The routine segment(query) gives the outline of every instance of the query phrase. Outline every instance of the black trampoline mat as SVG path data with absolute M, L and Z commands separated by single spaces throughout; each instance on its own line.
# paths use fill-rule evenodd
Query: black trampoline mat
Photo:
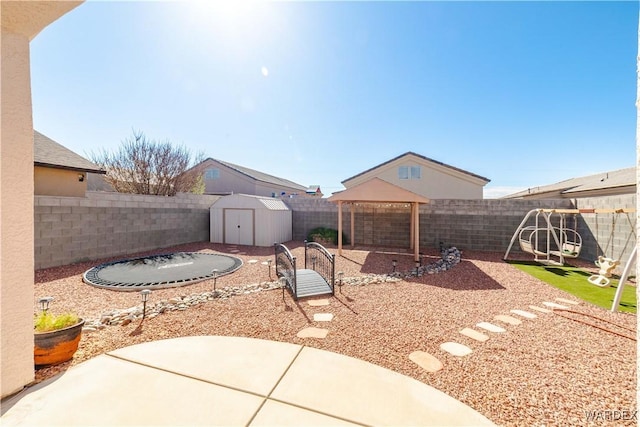
M 102 264 L 86 271 L 83 276 L 85 283 L 100 287 L 124 291 L 146 289 L 175 287 L 194 283 L 214 277 L 213 270 L 217 270 L 217 277 L 233 272 L 242 266 L 242 260 L 229 255 L 186 252 L 170 253 L 125 260 Z

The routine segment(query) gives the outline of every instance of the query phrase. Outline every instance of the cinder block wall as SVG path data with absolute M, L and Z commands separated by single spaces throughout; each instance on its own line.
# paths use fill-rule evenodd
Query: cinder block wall
M 152 196 L 98 192 L 88 192 L 84 198 L 70 197 L 35 196 L 35 268 L 38 269 L 162 248 L 180 244 L 209 240 L 209 207 L 220 197 L 183 194 L 174 197 Z
M 421 247 L 438 248 L 440 242 L 447 246 L 456 246 L 462 249 L 492 251 L 505 251 L 513 234 L 528 211 L 538 208 L 573 208 L 572 201 L 567 199 L 539 200 L 507 200 L 488 199 L 484 200 L 433 200 L 420 208 L 420 235 Z M 410 205 L 386 205 L 356 204 L 355 209 L 355 244 L 397 247 L 407 246 L 410 236 Z M 286 202 L 293 211 L 293 240 L 304 240 L 310 229 L 321 226 L 337 229 L 338 212 L 336 204 L 323 199 L 287 199 Z M 350 209 L 348 205 L 343 205 L 343 230 L 350 240 Z
M 584 259 L 595 260 L 601 255 L 620 260 L 623 266 L 627 261 L 636 243 L 634 232 L 637 215 L 633 213 L 621 213 L 617 214 L 581 214 L 578 223 L 578 230 L 583 240 L 583 246 L 580 257 Z M 584 198 L 575 200 L 576 208 L 585 209 L 589 208 L 602 209 L 636 208 L 636 194 L 604 197 Z M 631 274 L 636 274 L 634 269 Z

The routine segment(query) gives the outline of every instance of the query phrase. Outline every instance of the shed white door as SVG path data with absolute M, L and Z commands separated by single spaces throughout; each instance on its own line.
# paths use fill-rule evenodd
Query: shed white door
M 224 243 L 229 244 L 252 245 L 254 244 L 253 239 L 254 232 L 253 227 L 253 220 L 254 210 L 250 209 L 224 209 L 224 222 L 225 232 Z

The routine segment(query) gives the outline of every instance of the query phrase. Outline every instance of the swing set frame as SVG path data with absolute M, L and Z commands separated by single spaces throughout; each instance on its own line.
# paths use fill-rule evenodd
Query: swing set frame
M 632 235 L 635 235 L 635 227 L 628 214 L 637 212 L 635 208 L 604 209 L 550 209 L 538 208 L 528 212 L 514 233 L 503 258 L 506 261 L 516 240 L 518 240 L 522 251 L 534 255 L 534 260 L 542 264 L 560 266 L 565 264 L 565 258 L 575 258 L 579 256 L 582 245 L 582 239 L 577 230 L 577 215 L 588 214 L 596 214 L 596 228 L 598 227 L 597 214 L 616 214 L 613 220 L 611 233 L 604 252 L 608 250 L 610 244 L 612 243 L 617 214 L 625 213 L 632 227 L 632 233 L 627 237 L 623 251 L 625 250 Z M 637 260 L 637 244 L 633 250 L 623 270 L 612 306 L 611 311 L 616 311 L 619 304 L 623 289 L 630 272 L 630 266 Z M 609 286 L 610 271 L 608 275 L 596 275 L 591 277 L 589 282 L 601 287 Z M 600 256 L 596 262 L 599 267 L 609 261 L 619 264 L 617 260 Z M 574 215 L 574 229 L 567 228 L 566 215 Z M 535 226 L 526 226 L 529 219 L 535 215 Z M 554 214 L 560 218 L 556 221 L 558 225 L 554 225 Z M 539 246 L 541 239 L 543 247 Z M 541 217 L 544 221 L 541 226 Z M 539 239 L 542 233 L 543 238 Z

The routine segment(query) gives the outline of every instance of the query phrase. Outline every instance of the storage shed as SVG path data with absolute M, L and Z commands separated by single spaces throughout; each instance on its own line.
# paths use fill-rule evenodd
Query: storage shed
M 219 198 L 210 208 L 210 241 L 216 243 L 232 244 L 256 246 L 271 246 L 277 242 L 286 242 L 292 240 L 292 212 L 281 199 L 240 194 L 235 194 Z

